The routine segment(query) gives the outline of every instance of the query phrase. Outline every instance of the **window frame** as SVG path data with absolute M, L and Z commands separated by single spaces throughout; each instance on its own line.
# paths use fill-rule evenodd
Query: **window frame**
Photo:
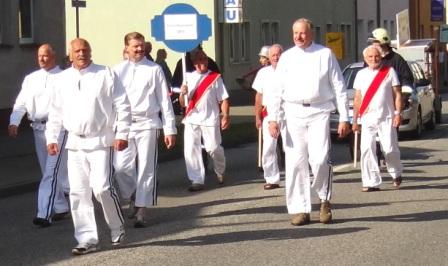
M 31 44 L 35 42 L 35 0 L 19 0 L 18 11 L 17 9 L 18 21 L 18 30 L 19 44 Z M 29 23 L 28 28 L 29 26 L 29 36 L 22 36 L 23 32 L 22 32 L 24 27 L 22 26 L 23 22 L 21 12 L 22 4 L 27 4 L 29 3 L 29 18 L 25 21 Z M 24 1 L 29 1 L 26 3 L 24 3 Z

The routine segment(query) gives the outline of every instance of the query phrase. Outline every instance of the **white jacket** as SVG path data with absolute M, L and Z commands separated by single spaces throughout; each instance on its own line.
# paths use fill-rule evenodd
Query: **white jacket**
M 139 130 L 163 128 L 165 135 L 173 135 L 178 133 L 175 124 L 175 117 L 170 98 L 168 94 L 168 89 L 162 68 L 155 63 L 144 58 L 136 63 L 127 60 L 122 62 L 113 68 L 123 85 L 128 96 L 131 106 L 132 118 L 133 122 L 131 127 L 131 131 Z
M 51 97 L 53 93 L 54 81 L 57 73 L 61 72 L 60 68 L 57 66 L 50 70 L 40 69 L 31 73 L 25 77 L 20 91 L 16 99 L 10 118 L 10 125 L 14 125 L 18 126 L 26 112 L 28 115 L 28 119 L 32 121 L 32 125 L 34 129 L 45 130 L 45 123 L 48 119 L 48 112 L 50 105 Z
M 112 146 L 114 139 L 120 139 L 127 140 L 131 122 L 130 109 L 130 105 L 125 92 L 121 84 L 111 69 L 105 66 L 98 65 L 91 63 L 88 67 L 79 71 L 73 67 L 66 70 L 59 74 L 55 86 L 54 95 L 49 114 L 49 119 L 46 132 L 47 143 L 57 143 L 58 133 L 62 125 L 69 133 L 66 148 L 76 150 L 81 149 L 86 150 L 90 150 Z

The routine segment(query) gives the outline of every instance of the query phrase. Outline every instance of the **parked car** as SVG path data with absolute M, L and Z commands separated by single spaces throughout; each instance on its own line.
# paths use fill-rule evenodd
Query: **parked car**
M 414 89 L 402 88 L 403 108 L 402 116 L 403 118 L 402 123 L 399 129 L 399 134 L 408 133 L 415 138 L 419 138 L 422 132 L 423 126 L 425 125 L 427 129 L 433 129 L 435 126 L 435 117 L 434 104 L 435 94 L 430 85 L 430 81 L 426 79 L 422 68 L 416 61 L 408 61 L 408 64 L 412 71 L 414 76 Z M 357 72 L 365 66 L 363 62 L 349 64 L 343 71 L 344 80 L 347 86 L 349 102 L 349 112 L 350 124 L 353 120 L 353 104 L 354 92 L 353 85 Z M 337 111 L 331 112 L 330 121 L 330 128 L 332 135 L 336 135 L 339 118 Z

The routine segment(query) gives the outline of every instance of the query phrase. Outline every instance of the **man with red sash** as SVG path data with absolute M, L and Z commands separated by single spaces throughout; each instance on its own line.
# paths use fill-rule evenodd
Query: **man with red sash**
M 400 151 L 398 145 L 397 129 L 401 123 L 401 112 L 402 108 L 401 87 L 396 71 L 391 67 L 381 65 L 381 52 L 378 47 L 371 45 L 363 50 L 364 59 L 368 66 L 358 72 L 354 82 L 355 95 L 354 102 L 354 118 L 360 118 L 362 123 L 361 140 L 361 170 L 362 176 L 363 192 L 378 191 L 382 181 L 379 167 L 377 163 L 376 150 L 376 136 L 378 135 L 381 146 L 384 153 L 388 173 L 392 176 L 394 185 L 397 189 L 400 185 L 402 180 L 402 165 L 400 159 Z M 353 126 L 353 131 L 360 131 L 360 127 L 358 123 L 358 119 L 354 119 Z
M 278 164 L 277 147 L 277 138 L 272 137 L 269 132 L 269 126 L 268 119 L 264 119 L 268 114 L 267 106 L 274 96 L 275 90 L 278 89 L 275 85 L 275 70 L 283 50 L 282 46 L 278 44 L 274 44 L 269 49 L 268 54 L 271 65 L 266 66 L 259 70 L 252 85 L 252 88 L 257 91 L 255 98 L 255 113 L 256 127 L 262 130 L 262 164 L 265 182 L 264 189 L 267 190 L 275 189 L 280 187 L 280 172 Z M 284 134 L 284 126 L 283 115 L 279 121 L 279 125 L 283 136 Z
M 179 100 L 181 106 L 186 108 L 184 122 L 184 155 L 188 177 L 192 183 L 188 190 L 192 192 L 204 189 L 205 173 L 205 169 L 202 162 L 201 141 L 201 136 L 206 152 L 209 154 L 213 161 L 214 170 L 221 185 L 224 181 L 225 161 L 224 149 L 221 145 L 221 134 L 220 129 L 224 130 L 228 128 L 230 123 L 228 94 L 220 74 L 208 70 L 208 58 L 204 51 L 196 49 L 190 53 L 191 59 L 195 68 L 195 72 L 187 73 L 186 78 L 186 85 L 182 85 Z

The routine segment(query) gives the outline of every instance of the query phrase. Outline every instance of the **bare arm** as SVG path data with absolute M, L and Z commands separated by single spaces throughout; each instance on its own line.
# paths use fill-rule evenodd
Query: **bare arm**
M 222 101 L 220 105 L 221 109 L 222 116 L 221 121 L 221 129 L 223 130 L 227 129 L 230 125 L 230 118 L 229 114 L 230 104 L 228 100 L 229 99 L 226 99 Z
M 402 105 L 402 101 L 401 86 L 393 86 L 394 100 L 395 107 L 395 111 L 393 121 L 393 126 L 395 127 L 399 127 L 401 124 L 401 119 Z
M 181 91 L 179 97 L 179 103 L 181 107 L 186 107 L 185 102 L 185 98 L 188 93 L 188 86 L 186 85 L 182 85 L 181 87 Z
M 262 114 L 261 116 L 262 110 L 262 97 L 263 97 L 261 93 L 257 92 L 255 96 L 255 125 L 258 130 L 261 126 L 262 122 Z
M 362 100 L 361 91 L 355 89 L 355 93 L 353 105 L 353 121 L 352 130 L 355 131 L 359 131 L 359 126 L 357 122 L 358 120 L 359 110 L 361 103 Z

